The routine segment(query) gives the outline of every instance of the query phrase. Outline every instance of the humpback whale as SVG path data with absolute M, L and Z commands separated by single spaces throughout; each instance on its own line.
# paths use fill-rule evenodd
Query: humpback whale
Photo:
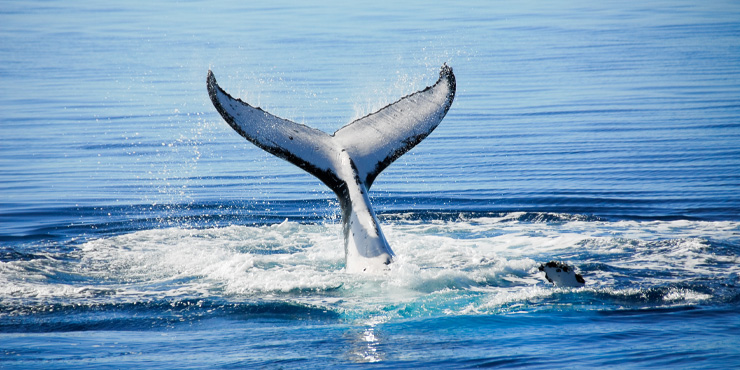
M 278 117 L 231 96 L 219 86 L 212 71 L 208 70 L 207 87 L 211 101 L 224 120 L 239 134 L 258 147 L 295 165 L 318 178 L 335 193 L 340 203 L 342 220 L 347 272 L 370 272 L 386 270 L 395 256 L 381 229 L 379 221 L 370 203 L 368 192 L 378 175 L 394 161 L 414 147 L 425 138 L 438 126 L 449 110 L 455 95 L 456 83 L 452 68 L 444 64 L 441 68 L 437 82 L 433 85 L 404 97 L 375 112 L 351 122 L 330 135 L 317 129 Z

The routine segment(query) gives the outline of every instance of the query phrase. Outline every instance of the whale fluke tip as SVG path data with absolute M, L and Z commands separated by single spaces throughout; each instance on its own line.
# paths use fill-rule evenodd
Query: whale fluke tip
M 453 69 L 445 62 L 442 66 L 440 72 L 440 78 L 448 77 L 449 76 L 453 74 Z

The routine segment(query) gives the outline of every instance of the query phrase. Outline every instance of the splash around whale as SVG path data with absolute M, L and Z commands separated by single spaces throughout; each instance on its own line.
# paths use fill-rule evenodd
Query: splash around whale
M 440 123 L 450 108 L 455 96 L 456 83 L 452 68 L 445 64 L 441 67 L 439 78 L 435 84 L 405 97 L 373 113 L 349 123 L 330 135 L 322 131 L 278 117 L 231 96 L 220 88 L 213 73 L 209 70 L 207 78 L 208 93 L 214 106 L 228 124 L 242 136 L 260 148 L 297 166 L 318 178 L 336 193 L 341 209 L 347 272 L 372 272 L 386 270 L 393 259 L 394 254 L 381 229 L 379 221 L 371 205 L 368 192 L 377 176 L 395 160 L 410 150 L 430 134 Z

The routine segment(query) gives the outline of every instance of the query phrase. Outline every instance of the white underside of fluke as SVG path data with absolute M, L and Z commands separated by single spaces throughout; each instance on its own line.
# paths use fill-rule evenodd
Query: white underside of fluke
M 376 177 L 397 158 L 411 149 L 432 132 L 442 120 L 451 106 L 455 93 L 455 79 L 451 68 L 443 64 L 440 73 L 440 78 L 434 85 L 405 97 L 373 113 L 348 124 L 331 135 L 310 127 L 280 118 L 232 97 L 219 87 L 213 74 L 209 71 L 207 81 L 209 95 L 215 107 L 230 126 L 249 141 L 268 152 L 288 161 L 317 177 L 334 191 L 341 204 L 346 260 L 346 271 L 351 272 L 369 272 L 386 270 L 394 255 L 383 234 L 377 217 L 370 204 L 368 192 Z

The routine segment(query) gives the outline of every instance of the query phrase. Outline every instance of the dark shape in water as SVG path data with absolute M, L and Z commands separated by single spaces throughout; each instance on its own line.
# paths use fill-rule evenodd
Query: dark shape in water
M 550 262 L 540 265 L 538 270 L 545 272 L 545 277 L 549 282 L 558 286 L 573 287 L 580 287 L 585 285 L 585 280 L 581 275 L 575 272 L 574 268 L 563 262 L 557 261 L 550 261 Z

